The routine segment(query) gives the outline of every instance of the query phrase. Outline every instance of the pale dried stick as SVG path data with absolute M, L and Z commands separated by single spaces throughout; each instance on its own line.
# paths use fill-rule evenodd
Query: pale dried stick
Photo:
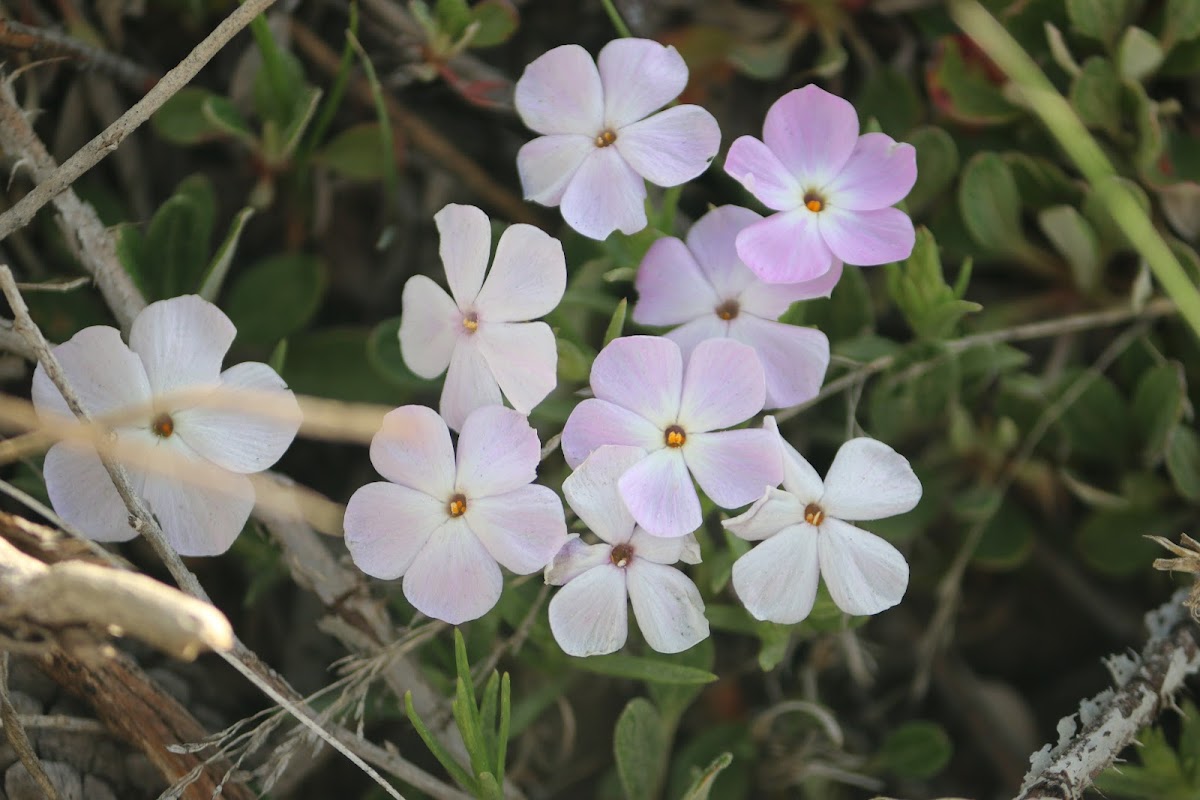
M 52 783 L 34 752 L 16 711 L 10 699 L 8 691 L 8 678 L 9 652 L 0 652 L 0 720 L 2 720 L 5 737 L 16 752 L 19 758 L 47 800 L 60 800 L 60 796 L 56 788 Z

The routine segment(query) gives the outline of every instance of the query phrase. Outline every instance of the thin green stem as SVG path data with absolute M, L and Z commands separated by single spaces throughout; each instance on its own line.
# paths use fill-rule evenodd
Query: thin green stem
M 613 0 L 601 0 L 601 3 L 610 19 L 619 36 L 625 38 L 632 38 L 632 33 L 615 6 Z
M 959 25 L 1011 79 L 1027 104 L 1041 120 L 1092 186 L 1103 205 L 1149 266 L 1166 293 L 1176 304 L 1180 314 L 1200 338 L 1200 293 L 1146 213 L 1122 183 L 1114 168 L 1090 133 L 1065 99 L 1020 45 L 987 10 L 975 0 L 952 0 L 949 11 Z

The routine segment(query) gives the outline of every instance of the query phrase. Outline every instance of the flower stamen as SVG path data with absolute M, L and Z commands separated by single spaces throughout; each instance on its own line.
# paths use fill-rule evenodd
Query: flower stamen
M 633 548 L 627 544 L 618 544 L 612 548 L 610 556 L 611 562 L 616 566 L 620 568 L 626 567 L 629 563 L 633 556 Z
M 807 209 L 814 213 L 822 211 L 825 206 L 825 200 L 814 191 L 809 191 L 804 198 L 804 204 Z
M 464 494 L 458 493 L 451 498 L 448 504 L 448 512 L 451 517 L 459 517 L 466 513 L 467 507 L 467 502 Z
M 672 425 L 665 430 L 664 435 L 665 444 L 669 447 L 676 448 L 682 447 L 686 441 L 686 433 L 679 425 Z
M 740 306 L 736 300 L 729 300 L 714 308 L 715 312 L 721 320 L 728 321 L 737 317 L 740 310 Z
M 821 507 L 815 503 L 809 503 L 804 510 L 804 518 L 806 522 L 814 526 L 819 526 L 823 521 L 825 517 L 825 513 Z
M 612 145 L 616 141 L 617 137 L 616 133 L 610 129 L 606 129 L 595 138 L 594 142 L 597 147 L 602 148 Z
M 151 425 L 151 429 L 154 434 L 162 438 L 170 437 L 174 431 L 174 423 L 172 417 L 166 413 L 162 413 L 154 419 Z
M 462 326 L 469 332 L 475 332 L 479 326 L 478 316 L 476 312 L 472 311 L 467 313 L 462 320 Z

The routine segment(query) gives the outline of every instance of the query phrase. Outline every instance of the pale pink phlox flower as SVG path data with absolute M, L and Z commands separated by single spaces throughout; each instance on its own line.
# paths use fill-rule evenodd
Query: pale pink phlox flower
M 719 151 L 720 128 L 711 114 L 697 105 L 680 105 L 654 113 L 682 93 L 688 78 L 687 66 L 675 48 L 644 39 L 625 38 L 612 41 L 601 50 L 597 62 L 579 45 L 565 45 L 552 49 L 528 65 L 515 87 L 515 105 L 525 125 L 542 135 L 523 146 L 518 154 L 518 169 L 525 197 L 547 206 L 560 206 L 565 222 L 584 236 L 603 241 L 615 230 L 631 235 L 647 227 L 644 179 L 663 187 L 679 185 L 700 175 Z
M 710 635 L 703 602 L 695 583 L 671 565 L 679 561 L 691 564 L 700 563 L 700 549 L 694 535 L 671 538 L 654 537 L 636 525 L 619 494 L 618 479 L 646 455 L 640 448 L 608 445 L 596 449 L 563 483 L 563 493 L 571 507 L 602 543 L 590 546 L 574 534 L 545 570 L 546 583 L 564 586 L 549 603 L 549 621 L 554 638 L 569 656 L 589 656 L 614 652 L 624 645 L 628 634 L 627 603 L 632 603 L 634 614 L 647 644 L 657 652 L 672 653 L 684 651 Z
M 497 405 L 476 409 L 463 424 L 456 453 L 445 421 L 429 408 L 409 404 L 389 412 L 369 449 L 373 466 L 388 480 L 363 486 L 350 498 L 344 519 L 345 541 L 354 562 L 366 574 L 387 580 L 403 577 L 403 594 L 418 611 L 454 625 L 480 617 L 496 605 L 504 585 L 499 564 L 520 575 L 540 571 L 567 541 L 563 504 L 552 490 L 532 483 L 541 456 L 538 435 L 521 413 Z
M 448 205 L 434 216 L 440 235 L 440 252 L 450 289 L 449 295 L 427 276 L 419 275 L 408 280 L 403 291 L 399 339 L 403 358 L 414 374 L 431 379 L 447 371 L 440 402 L 440 412 L 452 430 L 459 430 L 470 413 L 481 406 L 502 404 L 504 397 L 521 414 L 529 414 L 557 385 L 557 350 L 553 332 L 545 322 L 530 322 L 551 312 L 562 299 L 566 283 L 565 257 L 560 242 L 529 224 L 513 224 L 500 237 L 490 271 L 485 278 L 491 246 L 491 230 L 487 216 L 474 206 Z
M 796 301 L 829 296 L 843 271 L 840 262 L 819 278 L 798 284 L 767 284 L 757 278 L 738 258 L 734 241 L 741 230 L 763 218 L 751 210 L 734 206 L 723 206 L 709 211 L 689 229 L 685 243 L 674 237 L 660 238 L 651 245 L 639 267 L 636 282 L 639 297 L 632 314 L 634 321 L 645 325 L 680 325 L 665 335 L 680 345 L 686 360 L 699 343 L 710 338 L 731 338 L 753 347 L 762 363 L 766 380 L 766 408 L 781 408 L 805 402 L 818 393 L 830 360 L 829 340 L 821 331 L 775 321 Z
M 781 437 L 777 439 L 784 453 L 783 489 L 771 489 L 745 513 L 721 524 L 741 538 L 760 543 L 734 563 L 731 581 L 739 597 L 754 618 L 793 625 L 809 616 L 815 601 L 819 576 L 823 576 L 833 600 L 842 611 L 856 615 L 876 614 L 901 602 L 910 573 L 904 556 L 883 538 L 850 524 L 847 520 L 873 520 L 901 514 L 914 508 L 922 495 L 921 485 L 906 459 L 884 443 L 868 438 L 854 438 L 841 446 L 823 482 L 811 465 Z M 778 433 L 773 417 L 763 424 Z
M 222 362 L 236 335 L 236 327 L 217 306 L 192 294 L 149 304 L 133 321 L 127 346 L 116 329 L 102 325 L 83 329 L 53 351 L 83 407 L 93 418 L 141 408 L 137 417 L 122 422 L 112 430 L 116 441 L 141 454 L 123 463 L 133 487 L 159 521 L 166 540 L 182 556 L 209 556 L 226 552 L 241 531 L 255 503 L 255 491 L 247 475 L 267 469 L 284 454 L 298 431 L 302 414 L 281 376 L 265 363 L 246 362 L 221 370 Z M 126 541 L 137 536 L 127 510 L 94 448 L 61 441 L 47 451 L 43 472 L 50 500 L 57 513 L 89 538 L 99 541 Z M 75 417 L 40 363 L 33 377 L 32 400 L 44 421 Z M 188 395 L 218 393 L 224 390 L 267 393 L 282 412 L 269 415 L 235 407 L 233 402 L 198 406 Z
M 910 256 L 916 236 L 909 216 L 892 206 L 906 196 L 916 181 L 915 149 L 882 133 L 859 134 L 858 116 L 850 103 L 811 84 L 787 93 L 772 105 L 766 116 L 762 140 L 742 135 L 730 146 L 724 169 L 760 201 L 776 213 L 747 227 L 737 236 L 737 250 L 745 264 L 767 283 L 790 283 L 812 280 L 831 270 L 837 259 L 851 265 L 872 266 L 901 260 Z
M 622 474 L 618 484 L 621 495 L 637 524 L 654 536 L 684 536 L 702 524 L 700 503 L 692 477 L 711 500 L 725 509 L 741 506 L 760 498 L 765 487 L 778 485 L 782 477 L 781 455 L 773 435 L 761 429 L 723 430 L 746 420 L 761 410 L 766 392 L 763 369 L 752 348 L 730 339 L 709 339 L 695 347 L 686 367 L 678 344 L 664 337 L 636 336 L 615 339 L 596 356 L 590 378 L 594 396 L 579 403 L 566 422 L 560 443 L 569 466 L 576 469 L 596 448 L 608 444 L 632 445 L 646 451 L 646 455 Z

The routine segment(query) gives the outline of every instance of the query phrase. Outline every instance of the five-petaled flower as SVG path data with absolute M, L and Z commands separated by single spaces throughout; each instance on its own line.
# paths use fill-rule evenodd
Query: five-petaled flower
M 518 169 L 525 197 L 548 206 L 560 205 L 564 220 L 579 233 L 601 241 L 617 230 L 630 235 L 646 227 L 644 179 L 663 187 L 679 185 L 701 174 L 719 150 L 720 128 L 710 113 L 696 105 L 680 105 L 653 114 L 680 94 L 687 83 L 688 69 L 677 51 L 653 41 L 629 38 L 612 41 L 602 49 L 596 62 L 577 44 L 553 48 L 528 65 L 515 88 L 515 105 L 525 125 L 542 135 L 523 146 L 518 154 Z
M 910 256 L 916 236 L 909 216 L 892 206 L 906 196 L 916 181 L 915 148 L 881 133 L 859 134 L 858 116 L 850 103 L 811 84 L 788 93 L 773 104 L 766 116 L 762 141 L 750 136 L 739 137 L 729 149 L 724 169 L 765 205 L 778 213 L 747 227 L 737 236 L 737 251 L 747 266 L 768 283 L 791 283 L 811 280 L 827 273 L 838 259 L 851 265 L 870 266 L 901 260 Z
M 653 536 L 683 536 L 698 528 L 702 520 L 699 498 L 691 480 L 693 475 L 708 497 L 719 506 L 732 509 L 760 498 L 766 486 L 777 486 L 782 476 L 781 454 L 772 433 L 761 429 L 724 430 L 761 411 L 767 389 L 762 366 L 752 348 L 730 339 L 709 339 L 695 347 L 685 368 L 681 350 L 675 342 L 662 337 L 636 336 L 615 339 L 596 356 L 589 379 L 594 396 L 581 402 L 567 419 L 560 444 L 569 466 L 576 469 L 596 448 L 609 443 L 641 447 L 647 454 L 623 473 L 619 481 L 620 494 L 636 522 Z
M 810 400 L 819 390 L 830 359 L 829 339 L 818 330 L 776 322 L 793 301 L 829 296 L 842 273 L 840 261 L 822 277 L 804 283 L 769 286 L 757 278 L 738 258 L 734 242 L 741 229 L 762 219 L 756 212 L 734 206 L 724 206 L 708 212 L 689 229 L 685 243 L 674 237 L 660 238 L 651 245 L 639 267 L 636 283 L 639 297 L 632 319 L 643 325 L 680 325 L 665 335 L 680 345 L 686 359 L 700 342 L 712 338 L 728 337 L 753 347 L 761 360 L 766 377 L 766 408 L 782 408 Z
M 742 539 L 761 542 L 735 562 L 731 580 L 740 599 L 756 619 L 793 625 L 809 616 L 815 601 L 819 575 L 823 575 L 833 600 L 842 611 L 856 615 L 876 614 L 901 602 L 910 574 L 904 556 L 885 540 L 844 521 L 881 519 L 911 510 L 921 498 L 921 486 L 907 460 L 885 444 L 869 438 L 853 438 L 840 448 L 823 481 L 801 455 L 779 435 L 773 419 L 769 417 L 764 426 L 773 429 L 784 454 L 783 490 L 771 489 L 745 513 L 721 524 Z
M 552 311 L 563 297 L 566 281 L 565 259 L 560 242 L 527 223 L 511 225 L 499 239 L 491 269 L 484 280 L 491 248 L 491 230 L 487 216 L 474 206 L 447 205 L 435 217 L 440 236 L 440 252 L 450 289 L 449 295 L 428 277 L 419 274 L 405 284 L 399 337 L 402 355 L 409 368 L 420 377 L 433 378 L 446 371 L 439 410 L 451 428 L 458 431 L 470 413 L 481 406 L 502 404 L 502 394 L 521 414 L 527 414 L 556 387 L 557 350 L 553 332 L 545 322 L 529 322 Z
M 369 448 L 373 465 L 388 481 L 371 483 L 357 490 L 349 501 L 344 519 L 345 541 L 355 564 L 367 574 L 384 579 L 403 578 L 403 594 L 419 612 L 455 625 L 482 616 L 497 603 L 504 585 L 498 562 L 516 574 L 540 572 L 567 541 L 563 504 L 552 490 L 532 483 L 541 456 L 538 436 L 521 413 L 499 406 L 487 406 L 474 411 L 462 426 L 456 454 L 445 421 L 431 409 L 410 404 L 389 412 Z
M 554 638 L 568 655 L 587 656 L 614 652 L 625 644 L 628 628 L 627 603 L 631 602 L 638 625 L 651 649 L 669 654 L 686 650 L 710 635 L 703 602 L 695 584 L 671 564 L 681 561 L 691 564 L 700 563 L 700 548 L 693 535 L 671 538 L 656 538 L 637 526 L 621 499 L 617 484 L 621 475 L 644 458 L 645 452 L 635 447 L 607 445 L 597 449 L 563 483 L 563 495 L 582 520 L 604 543 L 589 546 L 574 534 L 545 570 L 546 583 L 565 586 L 549 603 L 549 621 Z
M 158 519 L 168 543 L 185 557 L 225 553 L 242 529 L 255 503 L 255 492 L 247 475 L 269 468 L 288 449 L 300 426 L 300 410 L 282 378 L 265 363 L 246 362 L 221 371 L 221 364 L 237 332 L 231 320 L 214 305 L 193 294 L 152 303 L 134 319 L 127 346 L 116 329 L 102 325 L 83 329 L 53 351 L 86 411 L 94 417 L 130 412 L 138 416 L 122 419 L 112 432 L 118 442 L 140 450 L 146 459 L 125 465 L 132 485 Z M 127 511 L 95 449 L 65 442 L 54 445 L 45 456 L 44 476 L 51 503 L 60 516 L 90 538 L 101 541 L 126 541 L 136 536 Z M 233 408 L 231 403 L 199 403 L 196 396 L 224 389 L 271 393 L 284 413 L 271 416 Z M 32 398 L 39 415 L 46 420 L 72 416 L 62 396 L 39 363 L 33 379 Z

